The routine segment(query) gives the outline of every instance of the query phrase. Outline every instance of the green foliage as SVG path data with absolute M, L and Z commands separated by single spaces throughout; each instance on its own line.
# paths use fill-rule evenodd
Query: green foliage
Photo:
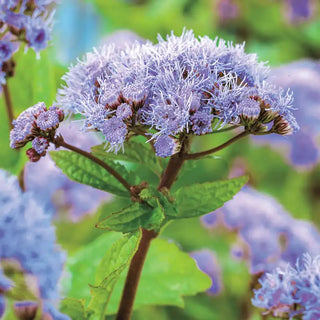
M 85 320 L 87 319 L 85 310 L 84 301 L 85 300 L 81 300 L 72 298 L 67 298 L 63 300 L 62 301 L 60 307 L 60 311 L 65 314 L 69 315 L 72 320 Z
M 208 182 L 200 184 L 196 184 L 180 188 L 177 192 L 172 195 L 176 198 L 178 213 L 170 218 L 189 218 L 203 215 L 215 210 L 223 205 L 227 201 L 233 198 L 233 197 L 249 179 L 246 175 L 242 177 L 223 181 Z
M 127 141 L 124 153 L 120 152 L 116 154 L 112 152 L 106 152 L 104 144 L 96 146 L 92 148 L 92 153 L 103 160 L 118 160 L 130 162 L 142 165 L 145 168 L 147 168 L 158 176 L 160 176 L 162 169 L 161 164 L 160 166 L 159 160 L 155 155 L 154 151 L 151 149 L 150 145 L 143 142 L 131 141 Z
M 85 245 L 75 253 L 68 256 L 66 267 L 67 272 L 72 277 L 64 279 L 63 287 L 68 297 L 80 299 L 85 299 L 87 302 L 90 298 L 90 289 L 89 284 L 95 284 L 95 275 L 97 267 L 100 263 L 101 259 L 112 245 L 116 241 L 121 237 L 121 233 L 106 232 L 93 241 Z
M 172 305 L 184 307 L 183 296 L 195 295 L 199 292 L 203 292 L 209 288 L 211 284 L 210 278 L 198 269 L 195 262 L 188 254 L 181 251 L 177 245 L 166 240 L 158 238 L 152 241 L 142 273 L 134 305 L 134 309 L 147 305 Z M 125 279 L 125 274 L 122 274 L 120 279 L 115 288 L 108 307 L 108 314 L 112 314 L 116 312 L 118 307 Z
M 156 199 L 156 207 L 149 206 L 144 203 L 136 202 L 131 205 L 130 206 L 112 214 L 105 219 L 97 223 L 97 227 L 109 230 L 120 231 L 125 233 L 137 230 L 140 227 L 150 230 L 151 229 L 159 229 L 160 226 L 165 217 L 164 214 L 164 210 L 160 204 Z
M 69 178 L 73 180 L 120 196 L 129 196 L 130 194 L 121 183 L 103 168 L 89 159 L 83 156 L 73 152 L 62 150 L 60 151 L 51 151 L 50 153 L 51 157 L 56 164 Z M 120 164 L 109 160 L 108 165 L 114 169 L 125 178 L 129 176 L 129 172 Z
M 141 230 L 124 236 L 111 246 L 102 259 L 96 273 L 96 283 L 100 284 L 97 286 L 92 286 L 91 291 L 92 297 L 88 307 L 89 319 L 94 320 L 103 319 L 106 312 L 108 303 L 115 285 L 121 274 L 129 264 L 138 247 L 141 237 Z

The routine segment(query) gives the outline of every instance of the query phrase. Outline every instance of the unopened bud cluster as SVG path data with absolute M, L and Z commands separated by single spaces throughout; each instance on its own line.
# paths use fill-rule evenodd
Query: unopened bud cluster
M 26 151 L 27 155 L 32 162 L 38 161 L 41 157 L 46 155 L 46 151 L 51 141 L 55 138 L 56 130 L 58 128 L 59 124 L 64 118 L 64 114 L 62 110 L 54 106 L 50 107 L 48 110 L 43 102 L 39 102 L 39 103 L 29 108 L 22 113 L 20 115 L 17 119 L 13 121 L 14 128 L 12 130 L 10 134 L 10 147 L 16 149 L 23 147 L 30 141 L 33 146 Z

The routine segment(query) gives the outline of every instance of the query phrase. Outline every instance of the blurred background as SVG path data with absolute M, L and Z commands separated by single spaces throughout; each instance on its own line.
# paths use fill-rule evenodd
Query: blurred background
M 190 184 L 194 181 L 203 182 L 248 174 L 250 187 L 273 197 L 293 218 L 307 220 L 320 227 L 320 24 L 320 1 L 316 0 L 61 0 L 57 6 L 51 46 L 41 53 L 41 59 L 36 60 L 34 52 L 18 52 L 16 75 L 12 81 L 13 97 L 16 114 L 41 100 L 50 105 L 54 102 L 57 90 L 63 83 L 61 77 L 76 60 L 94 47 L 113 42 L 120 47 L 131 41 L 150 41 L 155 42 L 158 34 L 164 36 L 172 31 L 178 36 L 184 28 L 193 29 L 196 35 L 222 38 L 237 43 L 246 42 L 246 52 L 257 53 L 261 61 L 269 61 L 274 82 L 286 89 L 291 88 L 294 92 L 296 116 L 302 130 L 296 135 L 291 137 L 249 138 L 236 144 L 221 152 L 215 158 L 199 160 L 196 164 L 186 165 L 176 186 Z M 236 232 L 231 232 L 205 228 L 199 219 L 190 219 L 169 224 L 161 236 L 171 239 L 188 252 L 204 249 L 214 250 L 221 270 L 221 290 L 217 296 L 203 294 L 185 298 L 185 308 L 145 306 L 134 312 L 134 319 L 218 319 L 260 319 L 258 312 L 250 309 L 250 276 L 245 259 L 234 260 L 230 255 L 230 245 L 236 237 Z M 92 193 L 92 198 L 98 203 L 75 213 L 73 206 L 81 197 L 65 182 L 60 181 L 50 192 L 49 201 L 53 202 L 57 214 L 56 223 L 59 242 L 72 255 L 84 245 L 102 233 L 87 226 L 93 226 L 100 213 L 93 212 L 105 200 L 104 211 L 115 205 L 110 196 Z M 8 127 L 3 120 L 0 129 L 0 167 L 18 174 L 26 161 L 25 155 L 8 148 Z M 40 164 L 28 164 L 25 170 L 27 185 L 39 191 L 49 181 L 43 170 L 35 167 Z M 221 143 L 228 139 L 228 133 L 195 138 L 195 150 L 203 150 Z M 28 169 L 31 173 L 37 182 L 28 181 Z M 1 118 L 7 117 L 1 105 L 0 112 Z M 254 216 L 254 207 L 250 213 Z

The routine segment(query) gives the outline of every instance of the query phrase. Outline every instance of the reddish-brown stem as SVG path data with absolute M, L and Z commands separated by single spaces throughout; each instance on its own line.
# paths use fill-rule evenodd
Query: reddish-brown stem
M 142 229 L 142 237 L 140 241 L 138 249 L 131 262 L 124 287 L 117 315 L 115 320 L 129 320 L 132 314 L 134 302 L 141 274 L 148 250 L 150 246 L 152 239 L 156 238 L 158 234 L 155 231 Z M 166 169 L 162 175 L 158 188 L 158 190 L 165 188 L 170 189 L 176 179 L 179 172 L 183 165 L 184 161 L 183 155 L 188 152 L 190 143 L 188 137 L 184 137 L 181 148 L 179 153 L 171 157 Z
M 242 138 L 245 137 L 250 134 L 250 132 L 244 131 L 243 132 L 235 136 L 229 140 L 222 144 L 214 148 L 204 151 L 196 153 L 189 154 L 185 154 L 184 157 L 185 160 L 194 159 L 198 159 L 204 156 L 212 154 L 217 152 L 223 149 Z
M 61 136 L 59 137 L 54 139 L 53 143 L 54 143 L 56 147 L 63 147 L 70 150 L 75 152 L 89 159 L 97 164 L 103 168 L 113 176 L 131 193 L 131 185 L 115 170 L 103 161 L 90 153 L 76 147 L 65 142 Z
M 120 304 L 116 318 L 116 320 L 126 320 L 130 319 L 133 308 L 134 300 L 143 267 L 151 242 L 157 235 L 156 231 L 150 230 L 142 229 L 142 237 L 140 241 L 138 249 L 131 261 L 129 270 L 127 275 L 125 284 Z
M 10 130 L 13 129 L 13 125 L 12 123 L 14 119 L 13 108 L 10 92 L 8 86 L 7 82 L 6 84 L 3 84 L 2 87 L 4 95 L 6 109 L 8 118 L 9 128 Z

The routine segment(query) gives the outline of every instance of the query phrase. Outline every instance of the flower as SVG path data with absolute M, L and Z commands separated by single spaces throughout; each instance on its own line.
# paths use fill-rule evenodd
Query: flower
M 291 319 L 297 316 L 301 316 L 305 320 L 319 319 L 320 311 L 320 256 L 312 257 L 307 253 L 302 255 L 302 259 L 298 259 L 294 267 L 289 264 L 284 268 L 277 268 L 271 273 L 269 273 L 259 280 L 262 287 L 254 291 L 255 296 L 252 300 L 253 305 L 265 309 L 274 316 L 278 317 L 287 316 Z
M 271 75 L 275 84 L 280 85 L 287 89 L 290 87 L 293 89 L 294 106 L 297 110 L 294 110 L 294 115 L 301 125 L 301 130 L 294 135 L 284 137 L 277 135 L 273 135 L 254 137 L 254 143 L 267 144 L 280 152 L 284 153 L 291 165 L 300 169 L 312 169 L 320 160 L 320 147 L 317 140 L 320 135 L 319 125 L 320 117 L 320 95 L 319 91 L 320 83 L 320 66 L 319 62 L 308 60 L 301 60 L 273 69 Z M 299 105 L 304 107 L 298 109 Z
M 6 69 L 6 63 L 11 59 L 14 52 L 17 51 L 22 43 L 26 43 L 28 47 L 32 47 L 37 54 L 46 47 L 50 38 L 50 34 L 52 23 L 53 12 L 50 14 L 52 4 L 56 2 L 55 0 L 38 1 L 16 0 L 3 0 L 0 4 L 0 21 L 2 33 L 6 35 L 0 40 L 0 68 L 1 76 L 5 77 L 8 72 Z M 2 82 L 5 83 L 5 78 Z
M 194 251 L 190 253 L 190 255 L 196 262 L 199 269 L 205 273 L 210 277 L 212 281 L 212 285 L 211 286 L 206 292 L 210 295 L 217 295 L 221 292 L 222 288 L 222 284 L 221 269 L 219 265 L 217 260 L 216 255 L 213 251 L 205 249 L 201 249 L 203 250 Z
M 17 119 L 13 121 L 13 128 L 10 133 L 10 147 L 16 149 L 23 147 L 29 142 L 32 141 L 32 148 L 27 150 L 27 155 L 31 161 L 35 162 L 45 155 L 51 139 L 54 138 L 56 130 L 59 126 L 59 123 L 63 120 L 64 116 L 62 110 L 54 106 L 50 107 L 48 110 L 43 102 L 40 102 L 35 105 L 22 112 Z
M 264 63 L 258 62 L 256 54 L 245 54 L 243 45 L 234 45 L 218 39 L 212 40 L 207 37 L 196 38 L 192 31 L 184 30 L 180 38 L 172 34 L 163 39 L 159 35 L 157 44 L 136 42 L 125 48 L 115 47 L 114 45 L 104 46 L 86 55 L 84 60 L 71 67 L 63 79 L 66 83 L 58 92 L 57 103 L 66 113 L 80 113 L 84 119 L 83 124 L 85 129 L 95 129 L 103 133 L 111 151 L 116 152 L 122 148 L 131 131 L 135 131 L 136 127 L 140 127 L 156 141 L 169 136 L 178 140 L 185 134 L 203 135 L 211 132 L 213 128 L 230 124 L 243 125 L 247 131 L 253 134 L 260 134 L 267 131 L 285 135 L 297 130 L 298 126 L 292 115 L 292 94 L 270 83 L 267 78 L 268 70 Z M 170 156 L 178 150 L 171 148 L 171 152 L 165 152 L 157 154 L 162 157 Z M 128 117 L 123 115 L 125 105 L 128 113 Z M 251 121 L 245 121 L 248 117 Z
M 257 274 L 270 271 L 273 267 L 289 263 L 294 264 L 297 258 L 305 252 L 315 255 L 320 254 L 320 234 L 313 224 L 309 222 L 292 218 L 276 200 L 269 196 L 259 192 L 249 187 L 245 187 L 231 200 L 226 203 L 222 208 L 201 218 L 202 223 L 205 228 L 212 230 L 218 226 L 219 220 L 229 230 L 237 233 L 238 238 L 233 248 L 237 247 L 237 251 L 241 251 L 241 257 L 249 263 L 250 273 Z M 235 252 L 232 248 L 232 256 Z
M 286 13 L 290 22 L 294 23 L 299 22 L 310 19 L 312 16 L 314 11 L 313 8 L 314 5 L 312 0 L 302 0 L 304 1 L 298 0 L 285 0 L 286 6 Z
M 45 310 L 51 310 L 54 302 L 59 298 L 58 287 L 58 283 L 66 258 L 65 254 L 55 242 L 56 238 L 54 228 L 51 223 L 50 217 L 45 213 L 44 209 L 37 199 L 36 195 L 29 192 L 21 192 L 17 179 L 0 169 L 0 204 L 1 208 L 0 219 L 0 231 L 1 235 L 0 250 L 0 260 L 1 264 L 0 275 L 0 289 L 1 303 L 0 310 L 4 307 L 3 296 L 14 285 L 14 281 L 9 278 L 12 271 L 17 272 L 22 272 L 28 279 L 28 287 L 34 295 L 34 296 L 43 300 Z M 6 275 L 5 270 L 10 265 L 10 273 Z

